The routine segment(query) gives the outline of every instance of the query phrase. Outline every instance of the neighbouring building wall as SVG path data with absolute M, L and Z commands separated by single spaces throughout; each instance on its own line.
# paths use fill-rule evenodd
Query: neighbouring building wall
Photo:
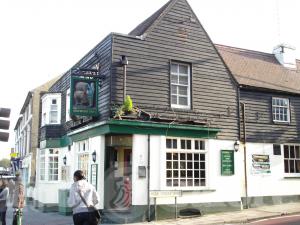
M 274 92 L 273 93 L 254 90 L 247 90 L 241 89 L 241 102 L 245 103 L 246 131 L 246 139 L 248 142 L 265 143 L 300 143 L 299 121 L 300 123 L 300 100 L 299 96 L 295 95 L 281 94 Z M 289 100 L 290 116 L 290 122 L 274 122 L 272 112 L 272 97 L 284 98 Z M 243 132 L 243 129 L 240 130 Z
M 263 143 L 247 143 L 247 165 L 248 187 L 248 197 L 274 196 L 278 196 L 299 195 L 299 174 L 285 174 L 284 156 L 283 145 L 281 145 L 281 155 L 274 155 L 273 150 L 273 144 Z M 254 169 L 253 164 L 253 155 L 266 155 L 269 157 L 270 173 L 259 173 Z M 253 200 L 255 205 L 261 202 L 254 202 L 256 201 L 261 201 L 261 199 L 256 199 L 258 200 Z M 299 158 L 299 151 L 297 154 Z

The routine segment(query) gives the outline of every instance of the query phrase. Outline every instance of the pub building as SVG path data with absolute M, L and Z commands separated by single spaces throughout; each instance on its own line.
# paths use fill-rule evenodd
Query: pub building
M 242 149 L 242 127 L 240 121 L 239 92 L 237 80 L 229 71 L 216 47 L 211 40 L 186 0 L 171 0 L 128 34 L 112 33 L 108 35 L 57 81 L 41 98 L 42 109 L 41 116 L 40 141 L 37 157 L 37 180 L 33 198 L 35 206 L 45 211 L 53 211 L 58 210 L 63 213 L 71 212 L 66 203 L 67 190 L 72 183 L 73 172 L 78 169 L 83 170 L 87 178 L 96 188 L 100 196 L 99 208 L 103 209 L 105 223 L 126 223 L 178 217 L 188 215 L 198 215 L 213 212 L 240 210 L 247 204 L 248 193 L 244 186 L 244 155 Z M 266 159 L 257 157 L 258 162 Z

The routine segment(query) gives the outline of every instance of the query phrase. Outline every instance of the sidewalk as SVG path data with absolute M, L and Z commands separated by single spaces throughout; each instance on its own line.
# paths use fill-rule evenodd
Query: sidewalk
M 151 222 L 135 223 L 131 225 L 203 225 L 240 224 L 244 224 L 256 220 L 300 213 L 300 203 L 288 203 L 286 204 L 277 205 L 269 206 L 265 206 L 257 208 L 246 209 L 242 211 L 229 212 L 225 213 L 221 213 L 206 215 L 200 217 L 183 219 L 171 220 L 166 220 L 155 222 Z M 43 213 L 37 210 L 30 205 L 24 208 L 23 215 L 23 225 L 73 225 L 72 216 L 63 216 L 56 213 Z M 8 207 L 7 218 L 7 224 L 12 224 L 12 211 L 11 207 Z
M 276 205 L 247 209 L 240 211 L 221 213 L 206 215 L 199 217 L 186 219 L 168 220 L 146 223 L 136 223 L 133 225 L 147 225 L 145 224 L 152 225 L 210 225 L 233 224 L 243 224 L 251 222 L 256 220 L 269 218 L 287 215 L 300 213 L 300 203 L 288 203 L 286 204 Z

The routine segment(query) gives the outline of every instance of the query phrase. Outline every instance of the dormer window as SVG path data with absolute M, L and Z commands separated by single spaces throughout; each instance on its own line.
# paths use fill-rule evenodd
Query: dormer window
M 42 96 L 42 117 L 41 126 L 47 125 L 50 124 L 60 124 L 61 122 L 61 94 L 59 93 L 49 93 Z
M 272 100 L 272 107 L 273 121 L 276 122 L 280 122 L 289 123 L 290 121 L 290 108 L 289 99 L 285 98 L 281 98 L 273 97 Z

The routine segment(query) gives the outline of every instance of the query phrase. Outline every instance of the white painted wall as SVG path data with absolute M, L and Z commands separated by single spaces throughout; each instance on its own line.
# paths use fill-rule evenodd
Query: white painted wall
M 59 150 L 59 173 L 61 173 L 61 167 L 64 166 L 63 162 L 63 158 L 65 155 L 67 159 L 66 164 L 69 168 L 69 179 L 66 181 L 58 180 L 60 181 L 55 182 L 51 182 L 39 181 L 39 168 L 37 171 L 37 178 L 38 180 L 33 195 L 34 199 L 39 201 L 45 204 L 58 203 L 58 193 L 59 189 L 70 189 L 73 182 L 73 175 L 74 171 L 78 169 L 78 153 L 75 147 L 76 142 L 72 144 L 70 152 L 67 147 L 61 148 Z M 100 196 L 100 202 L 98 206 L 102 210 L 104 206 L 104 165 L 105 143 L 105 136 L 99 136 L 88 139 L 88 146 L 86 150 L 89 155 L 89 167 L 88 179 L 90 179 L 90 172 L 91 164 L 93 164 L 92 157 L 92 153 L 96 150 L 96 162 L 94 162 L 98 164 L 98 192 Z M 37 155 L 37 163 L 38 161 L 40 155 Z M 47 190 L 47 194 L 45 194 L 45 190 Z M 61 174 L 59 174 L 60 179 L 61 179 Z M 38 162 L 37 167 L 39 166 Z
M 221 176 L 221 165 L 220 161 L 221 155 L 220 150 L 233 150 L 234 141 L 207 140 L 208 150 L 208 171 L 207 175 L 208 179 L 208 186 L 205 188 L 198 188 L 190 189 L 189 192 L 184 192 L 182 197 L 178 198 L 178 203 L 194 203 L 217 202 L 223 202 L 240 201 L 241 193 L 241 186 L 242 164 L 241 159 L 242 155 L 240 151 L 235 153 L 235 174 L 231 176 Z M 133 205 L 143 205 L 147 204 L 147 178 L 138 178 L 138 166 L 143 165 L 147 166 L 147 135 L 133 135 L 133 171 L 132 180 L 133 184 L 132 195 L 132 201 Z M 169 189 L 165 184 L 165 168 L 166 164 L 165 159 L 166 155 L 165 142 L 166 136 L 150 136 L 150 190 L 165 190 Z M 157 200 L 157 204 L 174 204 L 174 198 L 162 198 Z
M 247 163 L 248 185 L 248 196 L 265 196 L 300 195 L 300 178 L 285 178 L 284 173 L 284 161 L 283 148 L 280 155 L 273 155 L 273 144 L 253 143 L 247 143 Z M 266 154 L 270 156 L 271 174 L 265 175 L 253 174 L 251 169 L 252 159 L 252 154 Z

